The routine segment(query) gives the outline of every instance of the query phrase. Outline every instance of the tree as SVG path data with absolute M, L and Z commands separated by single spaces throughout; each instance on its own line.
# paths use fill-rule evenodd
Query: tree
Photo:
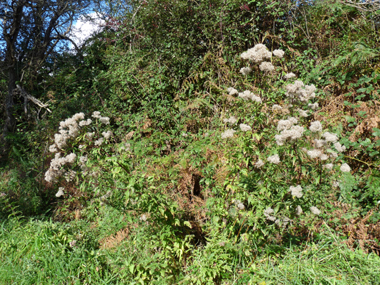
M 89 0 L 0 0 L 0 17 L 2 20 L 0 23 L 0 64 L 4 74 L 7 78 L 8 89 L 4 97 L 5 120 L 3 132 L 3 139 L 7 139 L 7 134 L 15 132 L 16 120 L 13 113 L 14 111 L 15 102 L 13 93 L 18 82 L 23 82 L 26 77 L 37 73 L 47 59 L 54 54 L 62 41 L 71 41 L 73 45 L 77 48 L 74 42 L 70 39 L 69 35 L 72 25 L 76 18 L 88 8 L 92 1 Z

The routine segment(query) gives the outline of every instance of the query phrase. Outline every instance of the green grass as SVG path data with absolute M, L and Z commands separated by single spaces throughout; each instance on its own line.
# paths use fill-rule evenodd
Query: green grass
M 11 217 L 1 223 L 0 234 L 0 284 L 142 284 L 174 284 L 181 281 L 185 284 L 215 284 L 192 276 L 187 276 L 189 264 L 176 273 L 155 276 L 150 282 L 144 281 L 144 269 L 153 268 L 154 262 L 157 268 L 166 269 L 158 252 L 152 255 L 150 251 L 144 248 L 145 243 L 155 243 L 153 236 L 148 242 L 149 227 L 140 227 L 115 247 L 104 249 L 99 249 L 99 240 L 114 233 L 124 225 L 123 219 L 108 211 L 101 211 L 97 221 L 97 227 L 90 229 L 90 224 L 79 221 L 64 224 L 55 222 Z M 372 253 L 367 254 L 359 250 L 352 251 L 333 233 L 328 230 L 315 241 L 296 246 L 290 245 L 278 254 L 267 255 L 265 247 L 263 253 L 251 259 L 245 267 L 230 265 L 233 270 L 232 274 L 221 280 L 224 284 L 380 284 L 380 257 Z M 207 248 L 195 247 L 194 252 L 202 253 L 207 253 Z M 209 261 L 198 259 L 196 262 L 205 265 Z M 74 248 L 69 244 L 74 240 L 78 240 Z

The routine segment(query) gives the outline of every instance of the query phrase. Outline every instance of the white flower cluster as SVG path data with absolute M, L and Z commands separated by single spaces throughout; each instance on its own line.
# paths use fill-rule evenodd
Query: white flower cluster
M 67 146 L 67 142 L 69 139 L 77 137 L 79 135 L 80 127 L 81 127 L 80 122 L 78 125 L 78 121 L 84 119 L 84 113 L 77 113 L 72 117 L 60 122 L 59 131 L 60 132 L 55 134 L 55 140 L 54 144 L 49 147 L 49 151 L 54 153 L 61 149 L 65 148 Z M 91 119 L 90 122 L 91 124 Z
M 248 131 L 252 130 L 250 126 L 246 124 L 240 124 L 239 126 L 241 130 L 245 132 Z
M 268 162 L 275 164 L 279 164 L 280 163 L 280 159 L 278 154 L 274 154 L 276 155 L 273 155 L 267 158 Z
M 230 86 L 227 90 L 228 93 L 229 91 L 229 95 L 234 95 L 239 93 L 235 88 L 231 87 Z
M 221 139 L 232 138 L 234 134 L 236 131 L 231 129 L 230 129 L 226 130 L 226 131 L 222 133 L 221 137 L 223 138 Z
M 76 156 L 74 153 L 72 153 L 62 158 L 60 153 L 56 153 L 54 158 L 52 160 L 49 168 L 45 174 L 45 180 L 48 182 L 54 182 L 60 177 L 65 174 L 66 174 L 66 170 L 63 169 L 63 166 L 67 164 L 72 164 L 75 162 Z
M 223 122 L 231 124 L 235 124 L 237 122 L 237 118 L 234 116 L 232 116 L 228 119 L 223 119 Z
M 260 159 L 255 163 L 255 167 L 257 168 L 261 168 L 265 163 Z
M 277 145 L 278 145 L 282 146 L 288 139 L 293 140 L 295 140 L 301 138 L 305 130 L 303 126 L 295 125 L 298 121 L 295 117 L 291 117 L 286 120 L 281 120 L 279 121 L 277 126 L 277 130 L 282 132 L 280 134 L 275 136 L 276 141 Z
M 55 196 L 58 198 L 64 195 L 64 191 L 63 193 L 64 187 L 59 187 L 59 189 L 57 190 L 59 190 L 56 194 Z
M 306 110 L 298 109 L 299 115 L 303 117 L 308 117 L 309 116 L 307 112 L 309 111 Z
M 104 140 L 104 138 L 100 138 L 94 142 L 95 146 L 101 146 L 103 144 Z
M 59 124 L 59 132 L 54 137 L 54 143 L 49 147 L 49 151 L 55 153 L 55 157 L 51 160 L 49 169 L 45 172 L 45 180 L 52 183 L 57 181 L 58 177 L 64 177 L 68 183 L 75 178 L 76 172 L 72 170 L 65 170 L 63 166 L 73 164 L 76 160 L 76 154 L 71 153 L 63 157 L 59 151 L 63 150 L 68 144 L 68 140 L 76 138 L 80 133 L 82 127 L 89 126 L 92 122 L 91 118 L 86 120 L 84 113 L 78 113 Z M 99 110 L 92 113 L 93 118 L 97 119 L 104 124 L 109 124 L 110 119 L 107 117 L 101 117 Z M 99 146 L 103 143 L 104 139 L 109 139 L 112 135 L 111 131 L 101 133 L 104 136 L 95 141 L 95 146 Z M 79 160 L 79 165 L 84 171 L 86 167 L 87 156 L 81 156 Z M 86 139 L 91 140 L 95 136 L 95 132 L 90 133 L 86 133 Z M 80 150 L 82 153 L 87 145 L 79 145 Z
M 273 55 L 279 58 L 283 58 L 283 57 L 285 53 L 283 50 L 281 50 L 277 49 L 273 51 Z
M 342 145 L 338 142 L 334 143 L 334 145 L 335 149 L 339 152 L 344 152 L 346 149 L 346 147 Z
M 295 140 L 301 138 L 305 129 L 304 128 L 303 126 L 295 125 L 290 128 L 291 129 L 281 131 L 281 133 L 280 134 L 275 136 L 276 141 L 277 145 L 278 145 L 282 146 L 288 139 L 293 140 Z
M 323 169 L 324 168 L 328 170 L 332 170 L 333 166 L 333 164 L 332 163 L 328 163 L 328 164 L 323 165 Z
M 250 67 L 244 67 L 240 69 L 240 73 L 241 73 L 245 76 L 249 74 L 252 70 Z
M 100 112 L 98 111 L 94 111 L 92 115 L 92 117 L 96 119 L 101 117 Z
M 287 73 L 284 77 L 286 79 L 290 79 L 296 77 L 296 75 L 294 73 L 290 72 L 291 73 Z
M 322 125 L 320 121 L 315 121 L 311 123 L 310 128 L 309 126 L 310 131 L 315 132 L 321 132 L 322 130 Z
M 351 170 L 350 166 L 346 163 L 345 163 L 341 165 L 340 170 L 343 172 L 350 172 Z
M 266 59 L 270 59 L 272 56 L 272 54 L 265 45 L 261 44 L 258 44 L 253 47 L 254 48 L 249 49 L 241 54 L 241 58 L 243 59 L 252 61 L 256 63 L 260 63 Z
M 311 208 L 310 206 L 310 210 L 314 215 L 318 215 L 321 214 L 321 211 L 316 207 L 312 206 Z
M 110 118 L 108 117 L 100 117 L 99 119 L 101 123 L 105 124 L 106 125 L 110 124 Z
M 266 72 L 271 72 L 275 69 L 273 64 L 270 62 L 262 62 L 259 66 L 260 70 Z
M 327 132 L 326 132 L 321 136 L 325 138 L 326 142 L 330 142 L 335 143 L 338 141 L 338 136 L 335 134 Z
M 110 131 L 106 131 L 108 132 L 102 132 L 103 137 L 106 139 L 108 139 L 112 136 L 112 132 Z
M 280 120 L 278 123 L 277 130 L 280 131 L 290 129 L 293 125 L 298 123 L 298 120 L 296 118 L 292 117 L 291 117 L 286 120 Z
M 295 186 L 297 187 L 293 186 L 290 186 L 289 191 L 290 191 L 292 196 L 294 197 L 301 198 L 303 195 L 302 191 L 302 187 L 299 185 Z
M 90 119 L 86 119 L 88 120 L 83 120 L 79 122 L 79 126 L 83 127 L 81 126 L 87 126 L 91 124 L 92 122 L 92 120 Z
M 253 101 L 258 103 L 262 103 L 262 99 L 259 97 L 253 94 L 251 91 L 247 90 L 246 91 L 239 93 L 238 92 L 238 97 L 243 98 L 241 99 L 247 100 L 251 99 Z
M 315 98 L 315 94 L 316 88 L 314 85 L 305 85 L 302 81 L 298 80 L 296 80 L 293 84 L 289 84 L 285 87 L 287 92 L 286 96 L 294 100 L 296 100 L 302 102 L 306 102 L 311 99 Z
M 268 208 L 264 210 L 264 216 L 269 220 L 274 222 L 275 220 L 276 222 L 276 217 L 271 215 L 275 212 L 274 211 L 271 207 L 268 207 Z

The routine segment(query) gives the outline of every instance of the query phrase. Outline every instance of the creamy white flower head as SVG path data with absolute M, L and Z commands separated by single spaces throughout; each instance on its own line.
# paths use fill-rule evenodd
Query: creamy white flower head
M 237 208 L 240 210 L 244 210 L 245 208 L 244 204 L 240 202 L 240 203 L 237 204 Z
M 265 163 L 260 159 L 255 163 L 255 167 L 257 168 L 261 168 Z
M 336 188 L 339 187 L 339 182 L 337 181 L 333 181 L 332 184 L 332 186 Z
M 244 67 L 240 69 L 240 73 L 244 75 L 245 76 L 249 74 L 252 70 L 250 67 Z
M 92 113 L 92 117 L 95 118 L 100 118 L 101 116 L 99 111 L 95 111 Z
M 303 126 L 295 125 L 293 126 L 292 126 L 290 130 L 286 130 L 282 131 L 285 133 L 285 131 L 287 135 L 290 139 L 294 140 L 302 137 L 304 130 L 305 130 Z
M 102 132 L 103 137 L 106 139 L 108 139 L 112 136 L 112 132 L 110 131 L 106 131 L 108 132 Z
M 264 215 L 269 215 L 274 213 L 274 210 L 270 207 L 269 207 L 265 210 L 264 211 Z
M 243 98 L 241 99 L 248 100 L 253 98 L 251 97 L 255 95 L 251 92 L 252 91 L 247 90 L 246 91 L 239 93 L 238 97 Z
M 72 153 L 68 155 L 64 158 L 66 162 L 66 163 L 70 164 L 74 163 L 76 158 L 76 154 L 74 153 Z
M 81 164 L 85 164 L 88 160 L 88 157 L 86 156 L 83 156 L 79 157 L 79 160 Z
M 333 165 L 334 164 L 331 163 L 323 165 L 323 169 L 324 168 L 328 170 L 332 170 L 333 169 Z
M 101 123 L 106 124 L 106 125 L 110 124 L 110 118 L 108 117 L 100 117 L 99 119 Z
M 329 158 L 329 156 L 323 153 L 322 153 L 319 158 L 323 161 L 330 159 Z
M 321 211 L 316 207 L 312 206 L 311 208 L 310 206 L 310 210 L 314 215 L 318 215 L 321 214 Z
M 90 139 L 92 139 L 94 137 L 95 133 L 96 132 L 90 132 L 86 133 L 86 136 Z
M 346 163 L 345 163 L 341 165 L 340 170 L 343 172 L 350 172 L 351 170 L 350 166 Z
M 101 146 L 104 141 L 104 138 L 100 138 L 94 142 L 95 146 Z
M 274 104 L 272 107 L 272 111 L 279 111 L 283 109 L 280 105 Z
M 335 152 L 330 149 L 328 149 L 329 154 L 330 152 L 330 157 L 333 158 L 337 158 L 338 157 L 338 153 Z
M 74 125 L 70 126 L 69 127 L 69 131 L 68 133 L 70 137 L 74 138 L 78 136 L 79 134 L 79 127 L 78 125 L 72 126 Z
M 290 98 L 295 99 L 301 102 L 306 102 L 310 99 L 315 98 L 315 93 L 314 93 L 316 89 L 314 85 L 304 85 L 303 81 L 297 80 L 293 84 L 289 84 L 285 87 L 287 91 L 286 95 Z
M 54 153 L 58 151 L 58 150 L 55 144 L 51 145 L 49 147 L 49 152 L 50 152 Z
M 231 129 L 229 129 L 227 130 L 221 134 L 221 138 L 224 139 L 228 138 L 232 138 L 234 134 L 236 131 Z
M 81 120 L 83 120 L 85 116 L 83 112 L 79 113 L 78 113 L 73 116 L 72 119 L 76 121 Z
M 277 49 L 273 51 L 273 55 L 279 58 L 283 58 L 285 52 L 283 50 Z
M 307 153 L 309 156 L 309 157 L 313 159 L 316 158 L 320 157 L 322 154 L 322 152 L 320 150 L 316 149 L 312 150 L 307 151 Z
M 237 118 L 234 116 L 232 116 L 228 119 L 223 119 L 223 122 L 227 123 L 234 124 L 237 122 Z
M 317 148 L 321 148 L 327 145 L 327 142 L 324 140 L 315 139 L 314 142 L 315 147 Z
M 272 54 L 267 48 L 265 45 L 261 44 L 257 44 L 252 48 L 241 54 L 241 58 L 244 59 L 253 61 L 257 63 L 261 62 L 262 61 L 267 58 L 267 59 L 271 58 Z
M 238 94 L 238 91 L 235 89 L 231 87 L 230 86 L 227 90 L 228 93 L 229 91 L 229 95 L 233 95 Z
M 251 97 L 252 101 L 259 103 L 262 103 L 262 99 L 259 97 L 255 95 L 252 95 L 252 99 Z
M 58 198 L 64 195 L 64 191 L 63 193 L 64 187 L 59 187 L 58 191 L 55 196 Z
M 303 212 L 302 207 L 301 206 L 297 206 L 296 211 L 296 213 L 298 216 L 302 214 Z
M 275 135 L 275 138 L 277 145 L 281 146 L 284 145 L 285 141 L 286 142 L 287 138 L 288 137 L 281 134 L 279 135 Z
M 290 79 L 296 77 L 296 75 L 294 73 L 290 72 L 291 73 L 287 73 L 284 77 L 286 79 Z
M 309 104 L 308 105 L 312 110 L 316 110 L 319 106 L 320 105 L 316 102 L 317 103 Z
M 273 155 L 267 158 L 268 162 L 276 164 L 279 164 L 280 163 L 280 159 L 278 154 L 274 154 L 276 155 Z
M 277 145 L 283 145 L 288 139 L 295 140 L 302 137 L 304 130 L 305 130 L 303 126 L 293 125 L 290 129 L 286 129 L 282 131 L 281 131 L 280 135 L 276 135 L 275 137 Z
M 289 117 L 288 120 L 293 124 L 297 124 L 298 122 L 297 118 L 293 117 Z
M 327 142 L 331 142 L 334 143 L 338 141 L 338 136 L 335 134 L 327 132 L 325 132 L 322 136 L 324 137 Z
M 92 122 L 92 120 L 90 119 L 86 119 L 88 120 L 83 120 L 79 122 L 79 126 L 83 127 L 81 126 L 87 126 L 91 124 Z
M 343 145 L 342 145 L 338 142 L 334 143 L 334 145 L 335 149 L 339 152 L 343 152 L 346 151 L 346 147 Z
M 289 191 L 290 191 L 292 196 L 294 197 L 301 198 L 303 195 L 302 191 L 302 187 L 299 185 L 295 186 L 297 187 L 293 186 L 290 186 Z
M 321 132 L 322 130 L 322 125 L 320 121 L 313 121 L 315 122 L 311 122 L 310 128 L 309 126 L 310 131 L 315 132 Z
M 252 130 L 250 126 L 246 124 L 240 124 L 239 126 L 241 130 L 245 132 L 248 131 Z
M 265 209 L 263 213 L 266 218 L 271 221 L 275 221 L 276 219 L 277 218 L 271 215 L 275 212 L 274 211 L 271 207 L 269 207 Z
M 285 129 L 290 129 L 293 124 L 290 120 L 281 120 L 278 122 L 277 129 L 278 131 L 287 130 Z
M 260 70 L 266 72 L 271 72 L 275 69 L 272 63 L 270 62 L 262 62 L 259 66 Z
M 289 84 L 284 88 L 286 89 L 288 93 L 287 95 L 291 97 L 294 97 L 295 93 L 301 88 L 305 85 L 304 84 L 302 81 L 298 80 L 296 80 L 293 84 Z
M 300 109 L 298 109 L 298 111 L 300 115 L 300 116 L 304 117 L 308 117 L 309 116 L 307 112 L 307 111 Z

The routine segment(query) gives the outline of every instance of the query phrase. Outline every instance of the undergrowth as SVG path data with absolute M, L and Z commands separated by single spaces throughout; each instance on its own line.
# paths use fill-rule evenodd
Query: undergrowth
M 144 12 L 137 17 L 133 30 L 126 21 L 112 20 L 120 26 L 120 30 L 106 30 L 92 41 L 80 69 L 71 70 L 76 61 L 73 55 L 62 56 L 67 62 L 51 81 L 54 91 L 45 93 L 55 117 L 35 122 L 32 132 L 19 125 L 25 134 L 13 137 L 13 147 L 1 169 L 0 192 L 0 284 L 376 284 L 380 282 L 380 217 L 379 213 L 380 191 L 379 159 L 380 151 L 379 74 L 375 39 L 365 43 L 354 31 L 352 35 L 358 42 L 336 48 L 339 41 L 351 42 L 342 32 L 351 28 L 339 23 L 348 17 L 357 17 L 357 28 L 369 29 L 352 10 L 334 3 L 333 10 L 338 12 L 327 21 L 323 15 L 331 12 L 318 5 L 307 7 L 304 3 L 297 8 L 303 18 L 316 17 L 311 23 L 295 22 L 291 29 L 281 13 L 285 4 L 274 2 L 269 5 L 248 4 L 232 1 L 220 13 L 218 3 L 189 5 L 181 1 L 170 3 L 162 0 L 156 8 L 145 0 Z M 283 37 L 276 35 L 252 15 L 265 15 L 266 22 L 283 33 Z M 262 31 L 248 40 L 248 27 L 261 27 Z M 166 21 L 154 21 L 158 10 L 167 16 Z M 189 30 L 178 29 L 182 18 Z M 304 39 L 299 37 L 307 28 L 311 30 Z M 239 14 L 242 26 L 233 26 Z M 329 29 L 335 38 L 325 34 L 323 29 Z M 227 11 L 236 12 L 232 18 L 227 17 Z M 197 20 L 196 27 L 189 24 L 193 18 Z

